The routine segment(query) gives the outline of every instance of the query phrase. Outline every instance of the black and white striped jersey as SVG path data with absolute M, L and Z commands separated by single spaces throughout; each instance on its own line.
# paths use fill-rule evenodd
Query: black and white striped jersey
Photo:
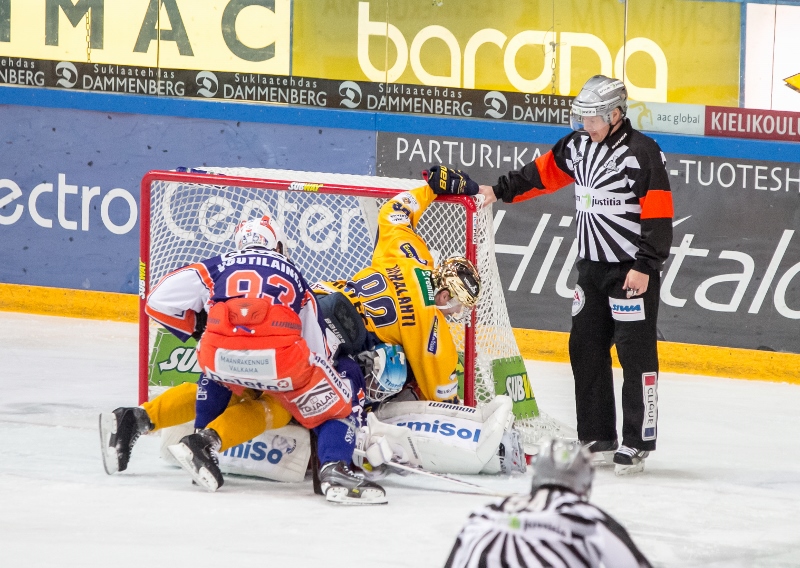
M 498 198 L 506 202 L 515 202 L 553 192 L 574 182 L 579 256 L 586 259 L 614 263 L 634 261 L 634 269 L 644 272 L 644 267 L 657 271 L 669 255 L 672 238 L 673 205 L 664 155 L 655 141 L 632 128 L 626 118 L 623 125 L 603 142 L 593 143 L 586 132 L 574 132 L 563 138 L 549 151 L 521 169 L 500 177 L 494 191 Z
M 602 510 L 582 500 L 574 493 L 558 488 L 541 488 L 535 494 L 510 497 L 497 504 L 489 505 L 471 515 L 459 534 L 444 568 L 535 568 L 539 567 L 562 568 L 646 568 L 652 566 L 635 545 L 624 528 Z

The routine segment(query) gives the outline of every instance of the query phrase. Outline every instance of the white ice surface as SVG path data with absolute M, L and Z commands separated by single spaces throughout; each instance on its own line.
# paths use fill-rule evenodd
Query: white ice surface
M 108 477 L 102 467 L 96 423 L 99 412 L 136 403 L 137 325 L 0 312 L 0 566 L 109 568 L 200 567 L 431 567 L 443 565 L 459 527 L 471 510 L 492 499 L 485 496 L 442 492 L 451 486 L 419 476 L 386 478 L 389 505 L 368 507 L 338 507 L 313 494 L 309 483 L 285 484 L 229 475 L 220 491 L 211 495 L 191 485 L 187 474 L 160 461 L 156 436 L 140 439 L 127 472 Z M 800 567 L 800 386 L 670 374 L 661 375 L 659 394 L 659 444 L 642 475 L 617 478 L 610 469 L 598 469 L 591 500 L 619 519 L 656 567 Z M 528 361 L 528 368 L 540 407 L 554 417 L 575 426 L 571 374 L 568 365 Z M 468 476 L 461 478 L 502 491 L 528 491 L 530 474 L 512 477 Z

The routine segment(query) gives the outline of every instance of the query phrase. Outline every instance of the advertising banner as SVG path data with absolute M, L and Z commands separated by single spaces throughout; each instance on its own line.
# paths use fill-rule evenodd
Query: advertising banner
M 9 10 L 0 10 L 0 55 L 12 58 L 92 62 L 130 66 L 270 73 L 290 75 L 291 25 L 291 0 L 108 0 L 44 0 L 36 2 L 13 0 L 5 0 Z
M 745 109 L 718 107 L 707 107 L 705 118 L 705 135 L 716 136 L 800 142 L 800 112 L 788 112 L 753 109 Z
M 554 4 L 512 0 L 492 4 L 479 0 L 444 1 L 414 0 L 388 3 L 376 0 L 347 3 L 295 3 L 293 26 L 293 73 L 314 77 L 444 86 L 574 96 L 589 77 L 599 73 L 621 77 L 624 70 L 631 98 L 650 101 L 739 106 L 740 6 L 734 2 L 640 0 L 628 3 L 606 0 L 563 0 Z
M 667 165 L 675 207 L 673 252 L 663 269 L 659 331 L 662 338 L 669 341 L 800 353 L 800 233 L 800 168 L 799 164 L 667 154 Z M 516 204 L 494 204 L 496 255 L 512 327 L 568 332 L 573 289 L 577 276 L 574 266 L 577 252 L 574 218 L 574 192 L 570 186 L 550 195 Z M 378 171 L 380 175 L 409 177 L 432 164 L 443 163 L 466 170 L 478 183 L 491 184 L 512 169 L 516 169 L 550 149 L 549 145 L 500 142 L 460 138 L 378 133 Z
M 522 0 L 513 0 L 490 8 L 475 0 L 450 3 L 415 0 L 398 4 L 373 1 L 322 4 L 308 0 L 211 0 L 199 3 L 188 0 L 46 0 L 44 4 L 6 0 L 9 9 L 0 10 L 0 84 L 107 93 L 233 101 L 567 125 L 571 101 L 587 77 L 597 73 L 624 77 L 629 88 L 631 117 L 637 127 L 646 131 L 701 134 L 706 128 L 700 103 L 725 107 L 738 106 L 739 11 L 731 3 L 641 0 L 625 10 L 618 2 L 571 0 L 533 9 Z M 782 139 L 781 134 L 763 134 L 765 138 Z M 666 33 L 665 28 L 682 30 L 680 34 Z
M 572 97 L 429 86 L 346 81 L 269 74 L 161 68 L 124 65 L 0 57 L 0 83 L 78 91 L 192 98 L 208 100 L 258 102 L 337 109 L 480 118 L 520 122 L 555 124 L 568 124 Z
M 442 88 L 574 96 L 589 77 L 598 73 L 625 78 L 633 100 L 739 106 L 740 9 L 737 2 L 640 0 L 629 5 L 612 0 L 563 0 L 554 4 L 512 0 L 492 4 L 477 0 L 434 2 L 429 0 L 326 2 L 307 0 L 44 0 L 37 2 L 2 0 L 0 8 L 0 56 L 8 67 L 8 84 L 29 84 L 36 80 L 20 62 L 27 60 L 99 64 L 127 68 L 150 68 L 157 78 L 161 69 L 288 76 L 345 81 L 434 86 Z M 173 96 L 167 91 L 154 94 Z
M 688 105 L 665 103 L 657 103 L 636 101 L 630 100 L 628 104 L 628 110 L 627 115 L 635 129 L 646 131 L 675 133 L 695 135 L 703 135 L 705 131 L 705 119 L 706 107 L 702 105 Z
M 509 395 L 513 402 L 512 410 L 517 419 L 539 416 L 539 410 L 525 365 L 524 360 L 520 357 L 496 359 L 492 361 L 492 376 L 495 382 L 495 394 Z
M 286 104 L 324 108 L 476 118 L 516 122 L 568 125 L 573 97 L 432 86 L 345 81 L 253 73 L 205 71 L 131 66 L 127 65 L 6 58 L 0 57 L 0 83 L 92 92 L 195 98 L 206 100 L 241 101 Z M 636 127 L 642 130 L 702 135 L 706 127 L 704 106 L 631 101 L 628 106 L 628 115 Z M 780 136 L 780 129 L 772 128 L 763 136 L 775 138 Z M 733 111 L 728 108 L 718 108 L 716 113 Z
M 172 386 L 187 382 L 197 382 L 202 371 L 197 360 L 197 341 L 190 337 L 185 343 L 163 328 L 159 328 L 155 331 L 156 335 L 148 364 L 148 373 L 150 384 L 158 386 Z
M 7 244 L 0 267 L 0 282 L 82 290 L 129 293 L 138 293 L 139 265 L 139 186 L 142 176 L 151 169 L 173 169 L 180 166 L 227 166 L 264 167 L 363 174 L 374 171 L 374 133 L 354 130 L 268 124 L 0 105 L 3 157 L 0 166 L 0 235 Z

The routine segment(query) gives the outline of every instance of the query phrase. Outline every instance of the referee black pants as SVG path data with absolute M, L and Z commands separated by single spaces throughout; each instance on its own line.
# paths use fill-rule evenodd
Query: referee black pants
M 648 272 L 650 278 L 647 291 L 642 295 L 628 299 L 622 285 L 633 263 L 607 263 L 580 259 L 577 264 L 578 278 L 573 304 L 572 326 L 569 341 L 569 352 L 574 377 L 578 434 L 580 441 L 617 440 L 616 412 L 610 349 L 615 344 L 623 371 L 622 406 L 623 417 L 622 444 L 642 450 L 654 450 L 656 446 L 658 406 L 657 400 L 658 367 L 657 344 L 657 318 L 660 290 L 660 277 L 657 271 Z

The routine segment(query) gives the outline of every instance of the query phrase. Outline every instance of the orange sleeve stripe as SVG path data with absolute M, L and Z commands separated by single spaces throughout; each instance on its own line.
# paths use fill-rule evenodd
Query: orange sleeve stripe
M 544 189 L 534 187 L 516 196 L 511 201 L 515 203 L 542 195 L 552 193 L 575 181 L 570 175 L 558 168 L 552 151 L 549 151 L 534 161 L 541 181 Z
M 536 159 L 535 162 L 545 189 L 544 193 L 551 193 L 575 181 L 570 175 L 558 168 L 552 150 L 548 152 Z
M 172 316 L 159 311 L 147 304 L 145 306 L 145 313 L 150 317 L 161 324 L 186 333 L 190 335 L 194 332 L 196 324 L 196 316 L 194 312 L 190 310 L 186 310 L 182 318 Z M 162 282 L 172 274 L 190 270 L 194 270 L 208 291 L 211 298 L 214 292 L 214 282 L 212 277 L 206 266 L 201 263 L 196 263 L 186 266 L 164 276 L 155 286 L 151 292 L 151 294 L 160 286 Z
M 663 218 L 673 218 L 674 214 L 673 204 L 671 191 L 661 190 L 649 190 L 644 198 L 639 199 L 642 210 L 640 219 Z
M 207 268 L 204 264 L 200 263 L 196 263 L 191 265 L 185 268 L 196 270 L 203 283 L 209 291 L 211 297 L 213 297 L 214 289 L 214 282 Z
M 185 310 L 183 319 L 165 314 L 154 309 L 150 305 L 145 305 L 145 311 L 148 316 L 165 326 L 178 330 L 190 335 L 195 331 L 195 313 L 190 310 Z

